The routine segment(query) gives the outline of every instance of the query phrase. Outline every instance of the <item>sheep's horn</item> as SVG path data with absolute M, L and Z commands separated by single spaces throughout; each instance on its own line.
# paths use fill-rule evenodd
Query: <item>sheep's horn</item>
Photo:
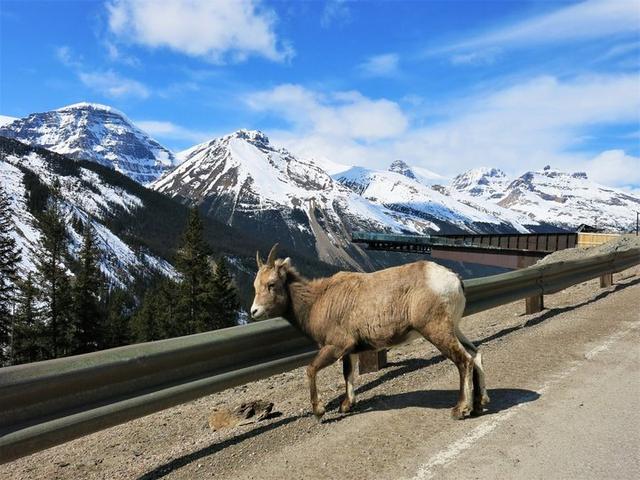
M 260 257 L 259 251 L 256 251 L 256 260 L 258 268 L 261 268 L 263 265 L 264 264 L 261 258 Z
M 278 246 L 278 242 L 274 244 L 269 253 L 267 261 L 267 265 L 273 267 L 275 263 L 276 257 L 276 250 Z

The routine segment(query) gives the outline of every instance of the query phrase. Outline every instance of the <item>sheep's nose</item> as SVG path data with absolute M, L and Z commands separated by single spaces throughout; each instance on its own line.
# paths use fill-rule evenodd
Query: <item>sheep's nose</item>
M 255 317 L 258 311 L 258 308 L 255 308 L 255 307 L 251 309 L 251 316 L 254 317 Z

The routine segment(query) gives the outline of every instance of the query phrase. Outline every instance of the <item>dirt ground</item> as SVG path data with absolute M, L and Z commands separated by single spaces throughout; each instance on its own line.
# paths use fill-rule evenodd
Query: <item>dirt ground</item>
M 492 405 L 486 415 L 461 421 L 452 420 L 449 413 L 457 398 L 458 378 L 454 365 L 440 356 L 433 346 L 422 340 L 389 351 L 389 366 L 379 372 L 363 375 L 355 379 L 358 403 L 353 412 L 343 416 L 336 411 L 344 391 L 341 370 L 337 364 L 319 374 L 320 395 L 328 404 L 328 412 L 320 423 L 311 414 L 303 368 L 213 395 L 102 431 L 1 466 L 0 479 L 54 479 L 259 478 L 413 478 L 443 446 L 487 421 L 524 404 L 537 402 L 550 378 L 578 359 L 604 338 L 639 321 L 640 267 L 614 275 L 615 286 L 600 290 L 598 279 L 583 283 L 545 298 L 546 311 L 524 316 L 524 300 L 464 318 L 461 326 L 466 335 L 482 347 Z M 215 408 L 231 408 L 259 399 L 273 403 L 280 415 L 258 423 L 214 432 L 207 426 L 207 418 Z M 640 384 L 637 375 L 630 377 L 638 398 Z M 640 451 L 637 444 L 631 450 Z
M 608 254 L 617 251 L 622 251 L 640 247 L 640 237 L 631 235 L 620 236 L 616 239 L 597 246 L 581 248 L 570 248 L 557 251 L 541 259 L 537 264 L 546 264 L 564 261 L 578 260 L 591 256 Z

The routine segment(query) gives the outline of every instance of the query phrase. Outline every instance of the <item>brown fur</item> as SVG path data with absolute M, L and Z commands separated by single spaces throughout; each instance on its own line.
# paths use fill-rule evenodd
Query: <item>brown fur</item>
M 477 349 L 456 328 L 464 309 L 465 299 L 460 279 L 453 272 L 435 263 L 421 261 L 372 273 L 342 272 L 327 278 L 309 280 L 300 275 L 292 265 L 290 259 L 275 260 L 275 245 L 265 265 L 257 256 L 259 268 L 254 284 L 256 294 L 251 314 L 259 318 L 282 316 L 318 343 L 320 351 L 307 369 L 313 411 L 320 418 L 325 409 L 319 404 L 315 378 L 318 371 L 343 357 L 347 396 L 341 406 L 341 411 L 348 411 L 354 401 L 349 395 L 350 373 L 354 367 L 348 355 L 362 350 L 386 348 L 402 342 L 410 332 L 417 331 L 455 363 L 460 373 L 460 398 L 452 413 L 457 419 L 466 416 L 472 409 L 479 410 L 489 401 L 486 395 L 480 355 L 475 362 Z M 479 372 L 474 376 L 474 367 Z

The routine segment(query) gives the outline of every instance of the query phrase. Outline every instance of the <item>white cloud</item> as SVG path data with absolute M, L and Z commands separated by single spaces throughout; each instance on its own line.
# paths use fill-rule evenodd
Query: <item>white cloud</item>
M 624 33 L 637 34 L 640 30 L 640 10 L 636 1 L 618 0 L 590 0 L 568 6 L 506 26 L 498 28 L 481 35 L 469 39 L 428 53 L 438 53 L 470 50 L 475 51 L 492 47 L 511 48 L 565 41 L 586 40 Z
M 450 60 L 453 65 L 489 65 L 494 63 L 499 54 L 499 49 L 493 48 L 490 49 L 454 54 Z
M 253 110 L 275 112 L 291 123 L 296 130 L 309 132 L 315 134 L 349 138 L 360 141 L 375 141 L 399 135 L 407 128 L 408 120 L 397 104 L 385 99 L 372 100 L 354 91 L 344 91 L 325 94 L 309 90 L 299 85 L 285 84 L 269 90 L 257 92 L 249 95 L 245 101 Z
M 327 28 L 334 24 L 341 24 L 343 25 L 347 23 L 351 20 L 351 12 L 347 4 L 346 0 L 327 0 L 324 7 L 321 18 L 321 23 L 322 27 Z
M 215 137 L 214 133 L 193 130 L 180 126 L 168 121 L 148 120 L 136 120 L 134 123 L 141 129 L 154 137 L 172 140 L 184 140 L 196 143 L 200 143 Z
M 76 68 L 81 66 L 81 62 L 77 59 L 76 59 L 71 50 L 69 46 L 60 46 L 55 49 L 55 54 L 57 59 L 64 65 L 72 68 Z
M 86 68 L 81 57 L 77 57 L 67 45 L 56 48 L 55 53 L 57 59 L 64 65 L 70 68 L 84 85 L 104 95 L 112 98 L 131 97 L 135 97 L 144 99 L 149 97 L 151 93 L 150 89 L 144 84 L 136 80 L 122 76 L 111 69 L 99 71 Z
M 259 0 L 219 0 L 214 2 L 207 0 L 112 0 L 107 6 L 109 17 L 109 27 L 112 33 L 123 39 L 151 47 L 165 47 L 191 56 L 202 57 L 217 64 L 226 60 L 241 61 L 252 55 L 261 56 L 274 61 L 285 61 L 293 55 L 293 50 L 277 38 L 275 31 L 276 17 L 275 13 L 263 7 Z
M 78 76 L 84 85 L 106 96 L 114 98 L 129 97 L 135 97 L 144 99 L 149 97 L 151 92 L 144 84 L 135 80 L 121 76 L 110 70 L 105 71 L 78 72 Z
M 640 158 L 627 154 L 622 150 L 617 149 L 615 150 L 608 150 L 601 153 L 584 165 L 584 169 L 591 178 L 605 185 L 615 185 L 629 187 L 635 186 L 636 194 L 640 188 Z
M 366 76 L 377 77 L 393 76 L 398 74 L 399 57 L 397 54 L 392 53 L 388 54 L 382 54 L 369 57 L 367 60 L 358 66 L 359 70 Z
M 513 173 L 550 164 L 559 168 L 576 169 L 590 159 L 590 155 L 578 152 L 584 133 L 597 126 L 636 123 L 640 122 L 640 95 L 638 91 L 638 75 L 608 75 L 586 77 L 563 81 L 547 76 L 540 77 L 494 92 L 482 92 L 477 95 L 446 106 L 452 113 L 448 120 L 422 128 L 412 130 L 395 142 L 396 156 L 424 162 L 434 170 L 447 174 L 481 165 L 495 165 Z
M 481 91 L 473 96 L 442 104 L 438 112 L 449 112 L 446 119 L 424 124 L 424 114 L 409 125 L 410 112 L 403 112 L 399 105 L 388 100 L 372 100 L 356 92 L 318 93 L 296 85 L 285 85 L 248 97 L 252 108 L 277 115 L 291 123 L 291 129 L 268 132 L 273 138 L 295 151 L 308 156 L 324 158 L 344 164 L 386 168 L 393 159 L 399 158 L 448 176 L 482 165 L 497 166 L 512 174 L 519 174 L 530 169 L 539 169 L 547 164 L 571 171 L 586 170 L 594 180 L 607 185 L 620 186 L 640 184 L 638 159 L 619 150 L 604 152 L 600 156 L 580 150 L 586 134 L 596 134 L 599 126 L 640 124 L 640 95 L 637 75 L 616 74 L 560 80 L 549 76 L 541 76 L 494 91 Z M 344 109 L 356 111 L 357 115 L 345 114 Z
M 140 60 L 134 56 L 123 53 L 115 44 L 109 41 L 105 41 L 104 44 L 109 60 L 127 65 L 133 67 L 140 67 Z

